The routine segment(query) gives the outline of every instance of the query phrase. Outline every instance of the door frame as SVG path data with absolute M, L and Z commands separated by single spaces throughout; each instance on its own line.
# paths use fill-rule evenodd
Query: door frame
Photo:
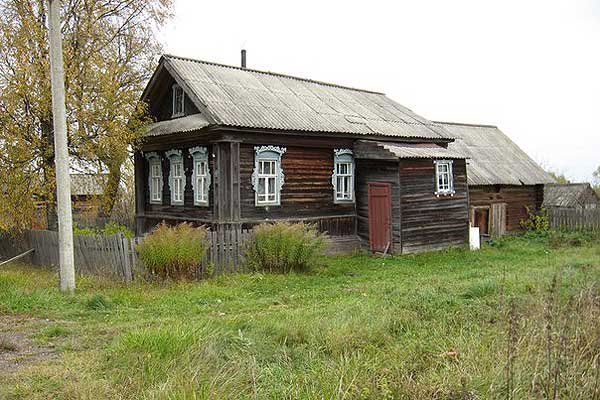
M 393 219 L 392 210 L 393 212 L 392 203 L 392 184 L 387 182 L 367 182 L 367 203 L 369 238 L 369 248 L 371 252 L 381 251 L 379 249 L 375 250 L 372 238 L 373 238 L 372 234 L 373 228 L 372 229 L 373 220 L 371 217 L 371 187 L 376 186 L 383 187 L 387 189 L 389 202 L 389 208 L 388 212 L 389 218 L 388 224 L 387 235 L 389 245 L 387 249 L 388 253 L 392 251 L 393 244 L 392 239 L 392 233 Z

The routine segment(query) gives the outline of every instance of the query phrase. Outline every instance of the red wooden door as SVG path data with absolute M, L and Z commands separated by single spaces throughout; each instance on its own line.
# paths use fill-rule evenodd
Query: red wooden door
M 368 207 L 369 229 L 369 238 L 371 251 L 385 251 L 391 241 L 391 185 L 386 183 L 368 183 Z

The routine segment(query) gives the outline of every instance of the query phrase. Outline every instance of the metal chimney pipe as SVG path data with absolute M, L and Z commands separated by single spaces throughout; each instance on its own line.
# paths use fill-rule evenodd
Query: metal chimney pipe
M 247 50 L 243 49 L 241 51 L 241 68 L 245 69 L 246 67 L 246 51 Z

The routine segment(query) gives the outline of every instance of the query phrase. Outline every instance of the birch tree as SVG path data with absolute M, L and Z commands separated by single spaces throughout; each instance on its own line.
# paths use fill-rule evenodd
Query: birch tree
M 121 179 L 121 170 L 130 150 L 139 140 L 142 126 L 146 123 L 144 106 L 140 101 L 140 95 L 161 52 L 161 47 L 157 37 L 158 29 L 172 16 L 172 0 L 64 0 L 61 18 L 62 22 L 69 147 L 73 165 L 85 169 L 108 173 L 102 207 L 103 213 L 110 213 L 115 201 Z M 46 205 L 49 226 L 55 226 L 54 200 L 55 196 L 54 160 L 46 5 L 45 0 L 0 0 L 0 230 L 19 229 L 29 226 L 37 202 Z

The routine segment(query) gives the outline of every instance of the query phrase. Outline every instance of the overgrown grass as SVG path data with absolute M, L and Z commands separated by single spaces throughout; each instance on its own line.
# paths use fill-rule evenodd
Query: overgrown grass
M 530 236 L 499 240 L 477 252 L 457 250 L 389 258 L 362 255 L 326 258 L 326 266 L 316 267 L 312 274 L 237 274 L 200 282 L 135 283 L 129 287 L 91 278 L 80 278 L 75 296 L 63 296 L 55 289 L 57 278 L 52 272 L 13 267 L 0 271 L 0 313 L 51 320 L 45 332 L 72 342 L 60 355 L 26 364 L 14 373 L 0 372 L 0 397 L 37 399 L 48 398 L 203 399 L 261 398 L 278 399 L 485 399 L 554 398 L 598 398 L 598 344 L 600 340 L 600 248 L 597 235 L 583 241 L 577 246 L 550 246 L 549 237 Z

